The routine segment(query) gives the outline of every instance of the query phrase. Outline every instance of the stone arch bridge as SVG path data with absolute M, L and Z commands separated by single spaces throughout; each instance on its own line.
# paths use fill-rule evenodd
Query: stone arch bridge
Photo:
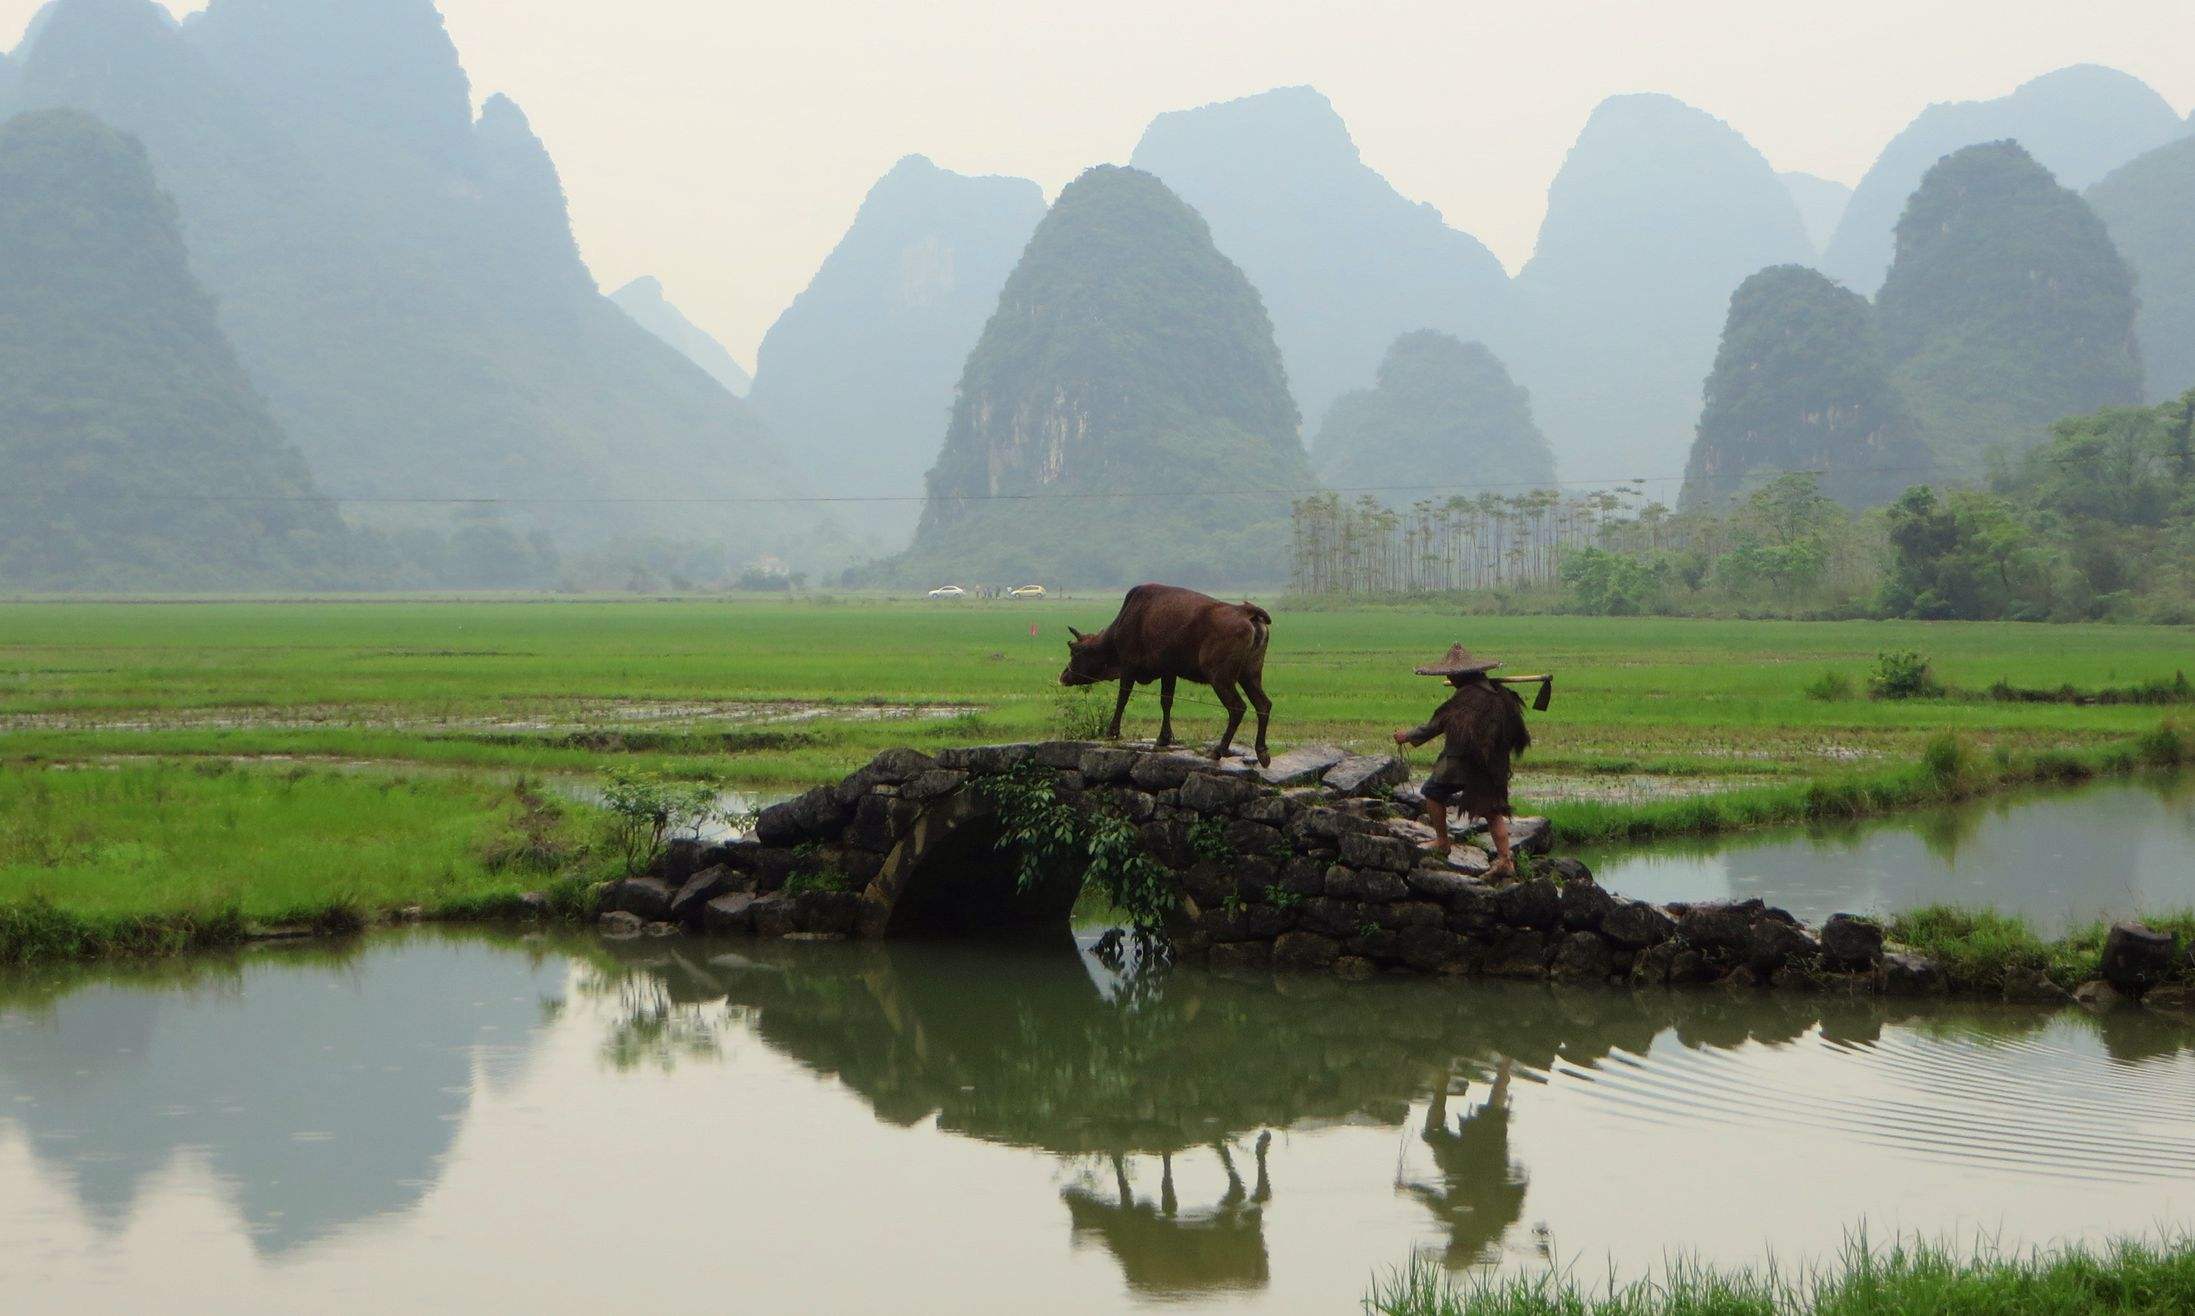
M 607 885 L 600 899 L 607 928 L 817 940 L 1066 928 L 1082 878 L 1066 872 L 1023 891 L 990 778 L 1043 779 L 1060 802 L 1132 822 L 1140 848 L 1179 884 L 1179 908 L 1170 931 L 1178 957 L 1224 967 L 1314 970 L 1359 977 L 1382 971 L 1641 984 L 1719 981 L 1913 994 L 1944 991 L 1944 974 L 1927 960 L 1886 950 L 1878 924 L 1842 914 L 1816 930 L 1760 902 L 1656 906 L 1602 890 L 1582 863 L 1551 855 L 1553 836 L 1543 820 L 1518 819 L 1517 848 L 1533 859 L 1520 879 L 1497 885 L 1483 880 L 1491 856 L 1468 841 L 1437 857 L 1423 850 L 1432 832 L 1409 815 L 1416 800 L 1400 760 L 1317 747 L 1290 750 L 1264 769 L 1243 758 L 1216 762 L 1188 751 L 1079 741 L 947 748 L 934 755 L 892 748 L 844 779 L 763 810 L 751 838 L 720 844 L 676 843 L 651 875 Z

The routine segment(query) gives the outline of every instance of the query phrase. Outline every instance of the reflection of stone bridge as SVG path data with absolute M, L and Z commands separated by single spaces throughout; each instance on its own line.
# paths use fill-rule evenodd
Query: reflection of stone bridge
M 1181 954 L 1220 966 L 1325 970 L 1351 977 L 1391 968 L 1457 975 L 1646 983 L 1720 981 L 1913 993 L 1943 990 L 1945 977 L 1930 963 L 1885 950 L 1879 926 L 1840 915 L 1817 932 L 1760 903 L 1657 907 L 1604 892 L 1575 860 L 1545 859 L 1526 881 L 1487 883 L 1488 852 L 1472 843 L 1429 854 L 1430 829 L 1399 811 L 1393 797 L 1410 795 L 1399 760 L 1310 747 L 1283 754 L 1267 769 L 1239 759 L 1218 763 L 1188 752 L 1077 742 L 949 748 L 934 756 L 891 749 L 845 779 L 764 810 L 751 839 L 724 845 L 675 847 L 654 875 L 617 883 L 603 894 L 607 918 L 633 932 L 653 921 L 726 934 L 812 939 L 1065 926 L 1083 875 L 1062 870 L 1025 887 L 1004 834 L 1000 783 L 1039 788 L 1081 813 L 1103 813 L 1133 826 L 1137 849 L 1163 867 L 1180 894 L 1172 935 Z M 1519 850 L 1545 855 L 1551 839 L 1544 822 L 1518 820 Z
M 1261 1210 L 1291 1193 L 1287 1137 L 1260 1156 L 1259 1138 L 1350 1125 L 1408 1131 L 1415 1149 L 1395 1191 L 1423 1209 L 1451 1265 L 1470 1265 L 1504 1246 L 1525 1216 L 1531 1167 L 1517 1162 L 1503 1104 L 1488 1100 L 1489 1084 L 1513 1067 L 1520 1103 L 1560 1064 L 1584 1069 L 1647 1053 L 1662 1039 L 1700 1050 L 1786 1044 L 1811 1033 L 1852 1047 L 1872 1044 L 1887 1027 L 1913 1018 L 2008 1038 L 2046 1026 L 2054 1011 L 1779 993 L 1614 992 L 1525 983 L 1482 983 L 1465 992 L 1431 980 L 1391 979 L 1374 990 L 1322 977 L 1180 973 L 1116 980 L 1058 937 L 1041 945 L 859 944 L 808 946 L 650 938 L 605 942 L 604 951 L 692 1008 L 727 1000 L 767 1046 L 859 1095 L 881 1121 L 1057 1155 L 1084 1168 L 1060 1193 L 1073 1238 L 1111 1251 L 1134 1288 L 1169 1293 L 1262 1286 L 1267 1269 Z M 2097 1019 L 2116 1057 L 2168 1053 L 2186 1040 L 2163 1021 L 2138 1012 Z M 1176 1192 L 1174 1167 L 1193 1163 L 1199 1188 Z

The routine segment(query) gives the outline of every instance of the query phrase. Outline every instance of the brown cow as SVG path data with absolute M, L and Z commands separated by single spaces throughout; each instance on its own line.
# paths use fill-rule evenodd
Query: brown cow
M 1071 627 L 1070 656 L 1059 683 L 1072 688 L 1117 679 L 1120 688 L 1108 735 L 1119 739 L 1124 712 L 1135 685 L 1159 681 L 1162 717 L 1157 745 L 1172 744 L 1171 711 L 1178 679 L 1210 685 L 1229 715 L 1226 728 L 1211 756 L 1224 758 L 1244 716 L 1244 695 L 1258 713 L 1256 752 L 1260 765 L 1271 763 L 1266 741 L 1271 705 L 1262 688 L 1262 670 L 1272 618 L 1265 610 L 1250 603 L 1230 604 L 1186 588 L 1149 583 L 1130 589 L 1114 622 L 1096 635 L 1085 635 Z

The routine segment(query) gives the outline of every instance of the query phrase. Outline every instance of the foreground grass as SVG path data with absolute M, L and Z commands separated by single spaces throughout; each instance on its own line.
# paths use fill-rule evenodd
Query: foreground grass
M 145 764 L 67 769 L 0 765 L 0 963 L 109 954 L 159 954 L 230 944 L 267 925 L 298 926 L 325 933 L 355 929 L 371 918 L 414 905 L 430 916 L 453 917 L 510 910 L 524 890 L 541 887 L 579 855 L 586 822 L 525 788 L 462 778 L 348 773 L 301 768 L 240 770 L 225 763 Z
M 1453 1281 L 1433 1263 L 1420 1259 L 1375 1284 L 1363 1307 L 1374 1316 L 1811 1316 L 2080 1316 L 2093 1313 L 2157 1316 L 2195 1311 L 2195 1242 L 2183 1236 L 2160 1242 L 2119 1241 L 2100 1251 L 2074 1248 L 2014 1255 L 1965 1254 L 1923 1243 L 1901 1244 L 1879 1252 L 1855 1243 L 1836 1264 L 1800 1275 L 1785 1275 L 1775 1268 L 1727 1270 L 1679 1262 L 1654 1279 L 1590 1290 L 1567 1276 Z
M 2103 947 L 2108 928 L 2096 923 L 2054 940 L 2042 938 L 2025 920 L 1993 912 L 1932 905 L 1900 914 L 1891 919 L 1887 932 L 1895 940 L 1915 949 L 1941 964 L 1955 991 L 1987 993 L 2002 992 L 2009 976 L 2041 974 L 2066 991 L 2100 976 Z M 2195 910 L 2176 913 L 2147 912 L 2140 921 L 2154 930 L 2174 935 L 2182 947 L 2195 946 Z M 2195 958 L 2183 956 L 2176 978 L 2195 981 Z

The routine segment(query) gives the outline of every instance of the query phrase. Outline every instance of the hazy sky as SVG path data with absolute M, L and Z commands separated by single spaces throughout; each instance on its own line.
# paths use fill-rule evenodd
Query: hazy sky
M 1930 101 L 1997 96 L 2029 77 L 2076 61 L 2112 64 L 2147 80 L 2184 114 L 2195 100 L 2195 0 L 1531 0 L 1123 0 L 999 3 L 988 0 L 823 0 L 738 5 L 716 0 L 442 0 L 478 97 L 502 90 L 522 104 L 559 163 L 584 251 L 606 291 L 643 272 L 662 276 L 669 296 L 750 366 L 758 339 L 841 234 L 869 185 L 901 155 L 921 151 L 951 170 L 1031 176 L 1052 192 L 1090 163 L 1124 160 L 1154 114 L 1294 83 L 1317 85 L 1345 117 L 1367 161 L 1410 197 L 1431 202 L 1515 269 L 1529 256 L 1550 179 L 1594 103 L 1613 92 L 1665 91 L 1729 120 L 1777 165 L 1854 183 L 1890 136 Z M 0 31 L 19 32 L 40 0 L 0 0 Z M 203 0 L 168 0 L 179 14 Z

